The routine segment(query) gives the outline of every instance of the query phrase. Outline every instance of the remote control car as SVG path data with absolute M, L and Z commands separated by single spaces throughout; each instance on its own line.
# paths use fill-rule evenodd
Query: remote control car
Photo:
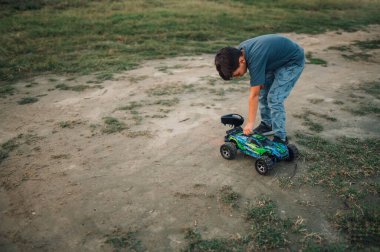
M 245 154 L 256 158 L 255 168 L 258 173 L 262 175 L 267 174 L 269 170 L 271 170 L 276 163 L 283 160 L 292 161 L 298 157 L 298 150 L 296 146 L 292 144 L 285 145 L 271 140 L 268 137 L 254 133 L 248 136 L 243 134 L 243 130 L 241 126 L 244 122 L 244 118 L 240 115 L 236 114 L 229 114 L 221 117 L 221 122 L 225 125 L 233 126 L 233 129 L 226 131 L 225 142 L 220 148 L 221 155 L 226 159 L 231 160 L 235 158 L 237 154 L 237 150 L 239 150 Z

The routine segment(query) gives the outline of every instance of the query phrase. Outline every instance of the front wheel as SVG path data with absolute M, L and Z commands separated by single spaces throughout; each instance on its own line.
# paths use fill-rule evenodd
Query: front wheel
M 261 175 L 266 175 L 271 168 L 272 170 L 272 168 L 274 164 L 273 160 L 269 157 L 268 156 L 264 156 L 258 159 L 257 160 L 255 164 L 256 171 Z
M 224 144 L 220 147 L 220 152 L 223 158 L 228 159 L 226 160 L 231 160 L 235 158 L 237 153 L 237 149 L 235 145 L 236 144 L 230 143 L 232 142 L 228 142 Z
M 289 162 L 294 160 L 298 158 L 299 154 L 298 148 L 293 144 L 289 144 L 288 146 L 287 144 L 288 150 L 288 154 L 289 152 L 287 159 L 286 157 L 286 161 L 290 161 Z

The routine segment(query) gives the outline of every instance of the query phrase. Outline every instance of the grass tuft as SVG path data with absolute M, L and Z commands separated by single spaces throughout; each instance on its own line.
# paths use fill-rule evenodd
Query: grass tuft
M 234 208 L 238 208 L 239 207 L 239 203 L 241 196 L 236 192 L 234 192 L 231 186 L 225 185 L 220 190 L 220 196 L 221 202 L 230 206 Z
M 128 128 L 125 124 L 126 123 L 121 122 L 117 119 L 112 117 L 105 117 L 104 120 L 105 125 L 103 129 L 102 130 L 103 133 L 110 134 L 123 131 L 124 130 Z
M 315 58 L 313 57 L 311 52 L 309 52 L 306 54 L 306 58 L 309 60 L 309 64 L 313 64 L 320 65 L 324 67 L 327 67 L 327 61 L 324 60 L 319 58 Z

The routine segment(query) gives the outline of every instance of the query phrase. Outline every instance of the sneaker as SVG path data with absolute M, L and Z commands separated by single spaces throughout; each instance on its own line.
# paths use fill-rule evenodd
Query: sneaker
M 268 126 L 266 123 L 262 122 L 261 122 L 259 126 L 254 129 L 253 128 L 253 133 L 258 134 L 265 135 L 263 136 L 274 134 L 274 131 L 273 131 L 271 126 Z
M 286 137 L 285 141 L 280 138 L 281 137 L 275 136 L 274 137 L 272 141 L 275 142 L 280 143 L 286 145 L 288 145 L 288 138 Z

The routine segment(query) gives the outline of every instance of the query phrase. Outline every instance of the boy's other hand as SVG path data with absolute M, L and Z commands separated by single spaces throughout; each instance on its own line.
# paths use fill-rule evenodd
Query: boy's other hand
M 253 130 L 254 123 L 248 123 L 244 126 L 243 131 L 243 133 L 246 135 L 248 135 L 252 133 L 252 128 Z

